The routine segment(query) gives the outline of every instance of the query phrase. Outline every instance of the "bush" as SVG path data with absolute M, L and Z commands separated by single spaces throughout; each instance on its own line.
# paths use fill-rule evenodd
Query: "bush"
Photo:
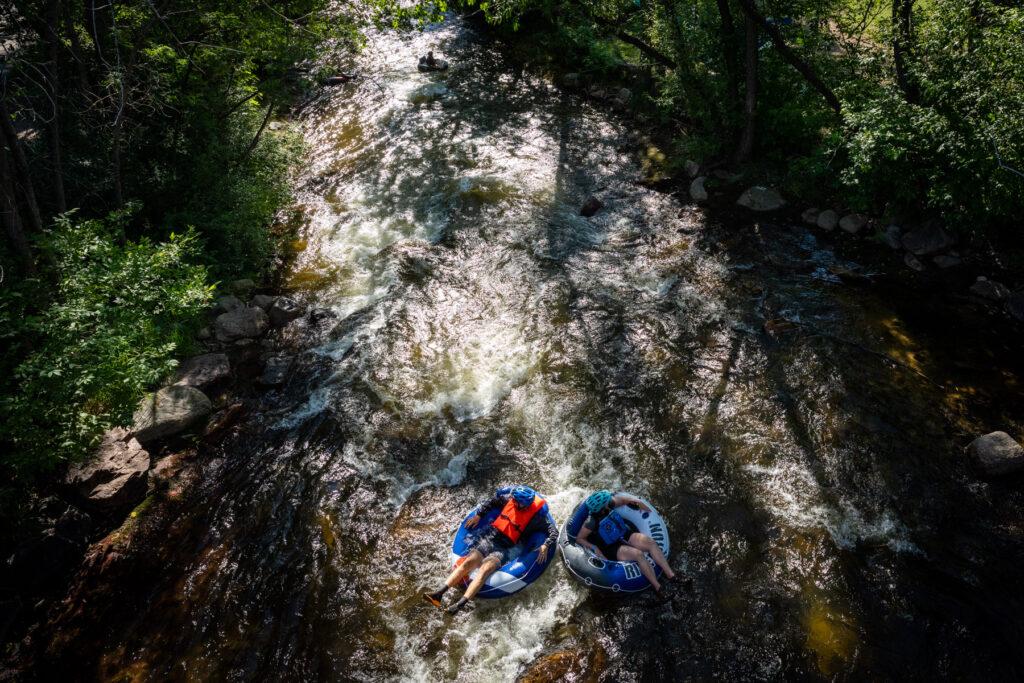
M 0 393 L 0 443 L 6 453 L 4 467 L 17 478 L 51 470 L 56 464 L 82 456 L 109 426 L 129 423 L 133 409 L 147 387 L 165 377 L 176 366 L 172 356 L 192 338 L 211 296 L 204 267 L 195 265 L 197 236 L 192 230 L 156 245 L 145 239 L 119 247 L 117 242 L 127 216 L 122 212 L 104 220 L 74 222 L 66 217 L 58 219 L 55 230 L 47 235 L 45 249 L 54 263 L 57 278 L 56 295 L 49 307 L 32 314 L 24 301 L 38 299 L 38 292 L 4 292 L 0 298 L 0 323 L 4 330 L 4 340 L 19 358 Z

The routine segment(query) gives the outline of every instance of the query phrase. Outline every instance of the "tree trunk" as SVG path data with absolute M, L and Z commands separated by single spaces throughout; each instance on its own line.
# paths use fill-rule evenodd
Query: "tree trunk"
M 122 168 L 121 152 L 122 140 L 122 130 L 123 124 L 120 114 L 115 120 L 113 128 L 111 157 L 112 165 L 112 176 L 116 206 L 123 209 L 124 203 L 124 198 Z
M 837 114 L 842 115 L 842 106 L 837 96 L 817 75 L 812 68 L 789 48 L 778 29 L 767 21 L 758 11 L 752 0 L 739 0 L 740 5 L 747 16 L 751 18 L 768 34 L 781 57 L 798 71 L 811 86 L 821 94 L 828 104 Z
M 54 199 L 59 214 L 67 211 L 67 205 L 63 177 L 61 154 L 60 129 L 61 119 L 61 92 L 59 76 L 59 49 L 60 43 L 59 30 L 60 8 L 61 0 L 50 0 L 48 18 L 48 48 L 50 92 L 54 109 L 52 120 L 49 126 L 49 143 L 51 162 L 53 167 Z
M 893 47 L 893 56 L 897 82 L 907 101 L 917 105 L 920 101 L 920 92 L 915 79 L 908 71 L 907 62 L 912 59 L 914 49 L 912 19 L 912 12 L 913 0 L 892 0 Z
M 32 275 L 36 270 L 36 265 L 27 239 L 23 229 L 15 195 L 13 178 L 8 161 L 8 153 L 4 147 L 0 144 L 0 218 L 12 250 L 26 272 Z
M 738 102 L 740 94 L 739 89 L 739 77 L 738 50 L 736 39 L 735 23 L 728 0 L 716 0 L 720 17 L 720 35 L 726 71 L 729 93 L 734 100 Z
M 14 161 L 11 177 L 16 178 L 21 188 L 25 204 L 28 209 L 32 229 L 37 232 L 42 232 L 42 221 L 31 176 L 31 172 L 10 116 L 5 98 L 0 96 L 0 137 L 6 145 Z
M 73 12 L 69 11 L 64 11 L 66 27 L 72 58 L 75 64 L 75 71 L 78 83 L 78 87 L 83 98 L 89 90 L 89 83 L 87 66 L 85 62 L 84 54 L 78 34 Z
M 745 89 L 743 112 L 744 123 L 742 133 L 734 157 L 734 161 L 737 165 L 750 159 L 755 139 L 756 108 L 758 85 L 758 26 L 754 18 L 747 14 L 745 21 Z

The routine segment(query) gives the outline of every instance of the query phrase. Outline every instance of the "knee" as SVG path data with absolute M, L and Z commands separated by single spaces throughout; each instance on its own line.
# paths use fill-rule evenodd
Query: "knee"
M 490 558 L 485 560 L 481 566 L 481 570 L 484 574 L 488 575 L 492 573 L 498 569 L 500 565 L 499 560 Z
M 649 536 L 642 534 L 637 534 L 632 543 L 635 547 L 647 550 L 652 549 L 655 545 L 653 539 Z
M 639 549 L 626 546 L 619 551 L 623 561 L 641 561 L 643 558 L 643 553 Z

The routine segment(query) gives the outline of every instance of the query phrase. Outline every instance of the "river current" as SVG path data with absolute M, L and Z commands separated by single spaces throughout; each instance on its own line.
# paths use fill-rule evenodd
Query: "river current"
M 692 206 L 642 184 L 646 144 L 629 124 L 509 62 L 489 40 L 455 19 L 416 34 L 377 33 L 350 66 L 365 78 L 322 94 L 297 120 L 309 155 L 296 185 L 301 240 L 283 285 L 307 303 L 335 314 L 296 321 L 279 340 L 299 357 L 286 386 L 266 394 L 240 437 L 216 452 L 176 521 L 147 540 L 134 585 L 124 588 L 131 610 L 81 620 L 57 640 L 85 658 L 61 667 L 112 680 L 567 680 L 1002 678 L 1021 675 L 1022 607 L 1019 573 L 1024 547 L 1020 487 L 983 483 L 966 466 L 962 449 L 973 434 L 1000 429 L 1021 434 L 1020 360 L 1000 351 L 1002 340 L 965 327 L 958 345 L 944 341 L 963 321 L 934 322 L 926 312 L 927 293 L 853 287 L 837 282 L 827 268 L 847 265 L 832 244 L 791 222 Z M 451 537 L 460 515 L 498 486 L 527 482 L 546 495 L 559 523 L 592 488 L 624 488 L 652 500 L 669 523 L 673 565 L 693 580 L 669 602 L 602 600 L 571 580 L 558 557 L 541 580 L 514 599 L 486 601 L 454 620 L 421 602 L 418 591 L 444 578 Z M 453 61 L 445 74 L 420 74 L 415 60 L 431 48 Z M 593 193 L 606 205 L 593 218 L 580 217 L 579 206 Z

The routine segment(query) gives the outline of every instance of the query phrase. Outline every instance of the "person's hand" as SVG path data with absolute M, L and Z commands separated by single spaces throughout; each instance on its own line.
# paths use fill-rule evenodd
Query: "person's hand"
M 466 527 L 470 529 L 474 528 L 479 524 L 480 520 L 480 515 L 476 513 L 473 517 L 469 518 L 466 522 Z
M 637 501 L 638 504 L 641 510 L 645 512 L 651 512 L 651 508 L 647 505 L 646 504 L 639 501 Z
M 542 563 L 546 562 L 548 551 L 548 547 L 546 544 L 542 544 L 538 551 L 538 562 Z

